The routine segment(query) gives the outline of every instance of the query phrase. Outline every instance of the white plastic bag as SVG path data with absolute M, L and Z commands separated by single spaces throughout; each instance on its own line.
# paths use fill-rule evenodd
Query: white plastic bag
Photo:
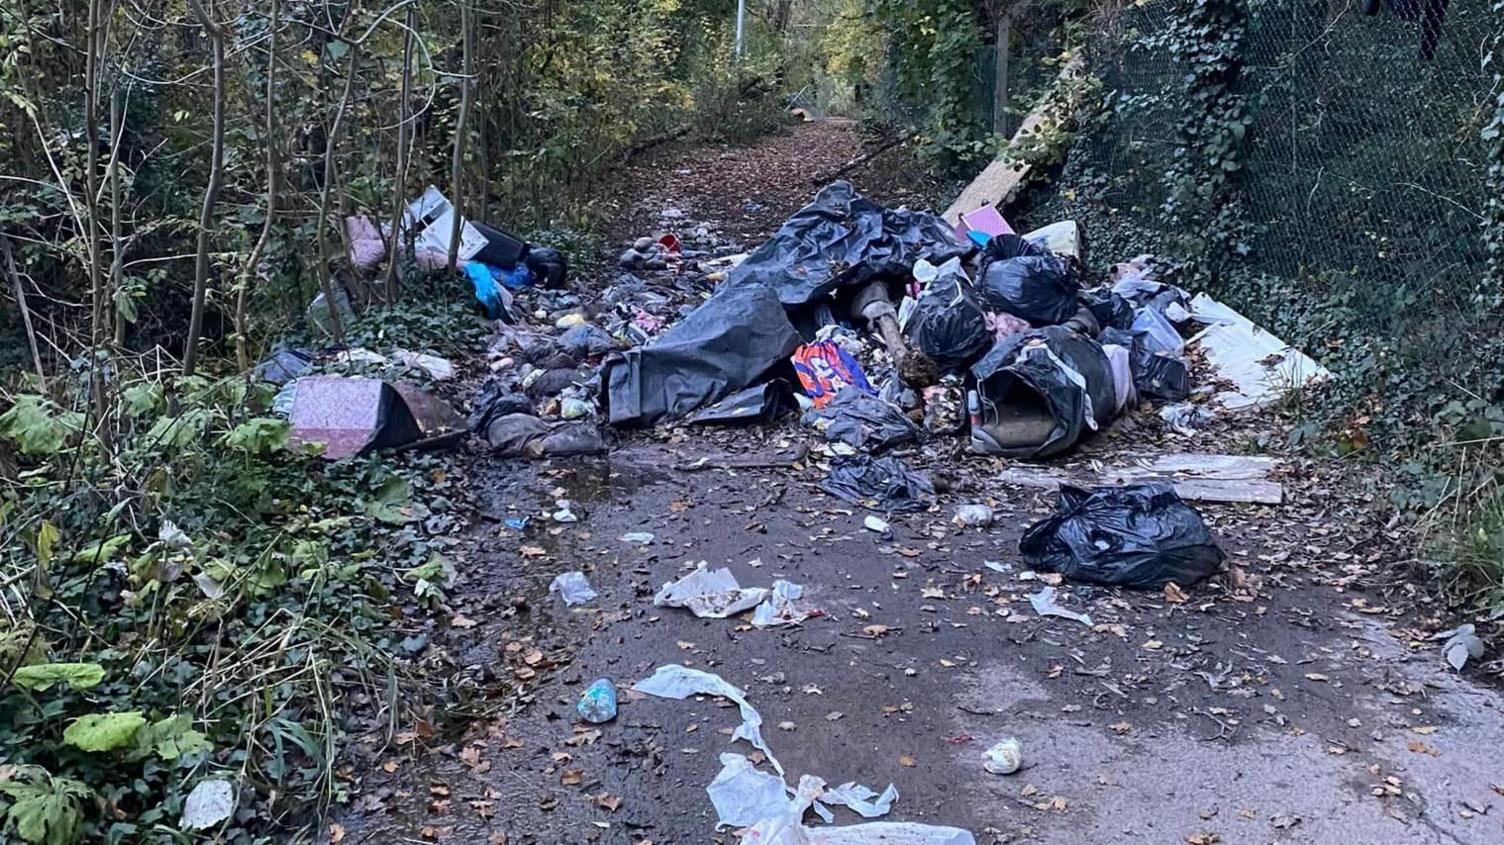
M 632 689 L 645 694 L 682 701 L 692 695 L 710 695 L 723 697 L 738 705 L 742 722 L 732 734 L 733 740 L 744 739 L 763 752 L 769 762 L 781 776 L 784 771 L 761 735 L 762 717 L 748 702 L 743 691 L 727 682 L 718 675 L 672 664 L 659 667 L 651 676 L 636 683 Z

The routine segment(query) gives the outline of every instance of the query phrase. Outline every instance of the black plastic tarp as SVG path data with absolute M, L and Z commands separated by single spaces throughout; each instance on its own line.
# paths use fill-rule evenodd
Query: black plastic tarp
M 892 403 L 854 388 L 845 388 L 824 408 L 812 410 L 804 415 L 803 422 L 823 433 L 828 440 L 843 442 L 858 450 L 877 452 L 892 446 L 917 441 L 921 430 L 901 409 Z
M 1071 580 L 1160 590 L 1171 581 L 1181 586 L 1193 585 L 1216 572 L 1225 558 L 1199 514 L 1176 494 L 1170 483 L 1156 482 L 1088 490 L 1067 486 L 1060 487 L 1057 513 L 1027 529 L 1019 542 L 1023 560 L 1035 569 L 1057 572 Z
M 729 425 L 773 422 L 786 410 L 797 408 L 792 386 L 787 380 L 776 378 L 762 384 L 746 388 L 694 413 L 688 420 L 693 424 L 711 424 Z
M 846 501 L 890 512 L 906 512 L 926 510 L 934 501 L 935 495 L 933 484 L 927 474 L 912 470 L 895 456 L 876 458 L 865 456 L 853 456 L 839 459 L 833 463 L 830 475 L 819 484 L 822 490 Z
M 864 283 L 875 278 L 907 279 L 915 262 L 922 258 L 937 264 L 972 251 L 940 217 L 926 212 L 887 208 L 858 194 L 849 182 L 837 181 L 823 188 L 812 202 L 791 216 L 775 234 L 728 274 L 728 287 L 763 287 L 775 290 L 784 306 L 794 310 L 813 303 L 842 285 Z
M 802 342 L 773 290 L 753 286 L 740 288 L 724 287 L 652 343 L 609 358 L 602 375 L 609 411 L 609 422 L 619 426 L 649 426 L 664 418 L 679 418 L 754 384 L 776 366 L 783 363 Z
M 999 343 L 972 367 L 981 404 L 982 432 L 974 432 L 974 442 L 990 445 L 990 451 L 1014 457 L 1037 458 L 1056 454 L 1070 448 L 1087 432 L 1108 420 L 1117 404 L 1110 366 L 1100 344 L 1060 326 L 1021 332 Z

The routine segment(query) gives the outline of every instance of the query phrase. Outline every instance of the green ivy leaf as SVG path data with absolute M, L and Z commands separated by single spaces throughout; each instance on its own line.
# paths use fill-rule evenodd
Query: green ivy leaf
M 76 563 L 94 565 L 102 565 L 110 562 L 130 542 L 131 534 L 119 534 L 109 538 L 86 545 L 72 556 L 72 561 Z
M 85 751 L 95 752 L 109 751 L 130 745 L 138 732 L 147 721 L 141 711 L 127 711 L 125 712 L 88 714 L 74 721 L 64 730 L 64 742 Z
M 410 484 L 402 477 L 396 476 L 389 479 L 376 490 L 375 497 L 367 503 L 365 510 L 368 516 L 382 522 L 395 525 L 405 524 L 412 516 L 412 492 Z
M 204 734 L 192 728 L 192 715 L 180 714 L 153 722 L 141 728 L 135 738 L 135 748 L 131 755 L 131 759 L 143 759 L 154 754 L 164 761 L 173 762 L 183 756 L 211 751 L 212 745 Z
M 103 667 L 96 663 L 45 663 L 20 667 L 13 675 L 13 681 L 17 687 L 31 691 L 44 692 L 60 682 L 66 683 L 69 689 L 77 691 L 92 688 L 102 682 L 105 673 Z
M 122 396 L 127 413 L 131 416 L 137 418 L 159 410 L 164 406 L 165 392 L 162 384 L 154 382 L 147 382 L 132 385 L 123 391 Z
M 49 400 L 37 395 L 25 394 L 16 397 L 13 407 L 0 417 L 0 434 L 8 437 L 15 441 L 25 455 L 46 455 L 55 454 L 62 450 L 68 437 L 82 429 L 83 415 L 77 412 L 63 411 Z
M 224 443 L 232 448 L 253 455 L 265 454 L 286 448 L 291 427 L 287 421 L 274 418 L 258 417 L 246 421 L 237 426 L 225 435 Z
M 54 778 L 36 767 L 21 767 L 20 772 L 39 773 L 34 781 L 10 780 L 0 781 L 0 790 L 12 799 L 13 803 L 5 812 L 6 825 L 23 840 L 34 845 L 72 845 L 79 840 L 84 816 L 84 801 L 95 795 L 84 783 L 68 778 Z

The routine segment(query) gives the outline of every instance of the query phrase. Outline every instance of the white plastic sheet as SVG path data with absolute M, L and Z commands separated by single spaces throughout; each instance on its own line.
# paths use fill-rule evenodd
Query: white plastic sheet
M 597 594 L 590 585 L 583 572 L 577 571 L 561 573 L 550 583 L 549 590 L 550 594 L 558 594 L 567 606 L 573 606 L 590 602 L 596 598 Z
M 718 826 L 740 827 L 753 825 L 763 819 L 777 815 L 787 810 L 789 798 L 786 784 L 782 778 L 757 770 L 750 760 L 743 755 L 732 753 L 722 753 L 719 758 L 723 768 L 706 789 L 718 816 Z
M 784 771 L 761 735 L 762 717 L 748 702 L 743 691 L 727 682 L 718 675 L 672 664 L 657 668 L 653 675 L 636 683 L 633 689 L 644 694 L 681 701 L 693 695 L 709 695 L 723 697 L 738 705 L 742 721 L 732 734 L 733 740 L 744 739 L 763 752 L 769 762 L 781 776 Z
M 1029 600 L 1035 612 L 1041 616 L 1055 616 L 1073 620 L 1090 627 L 1094 624 L 1089 615 L 1069 610 L 1059 605 L 1057 601 L 1057 589 L 1051 586 L 1047 586 L 1037 593 L 1029 595 Z
M 709 570 L 703 560 L 693 572 L 675 581 L 664 584 L 653 598 L 654 606 L 687 608 L 698 618 L 723 619 L 756 607 L 751 623 L 755 627 L 769 627 L 801 622 L 814 612 L 802 603 L 803 587 L 783 580 L 775 581 L 772 589 L 757 587 L 742 587 L 728 568 Z
M 742 588 L 728 568 L 709 570 L 703 560 L 693 572 L 676 581 L 664 584 L 653 598 L 653 606 L 680 607 L 688 609 L 697 617 L 723 619 L 752 608 L 761 602 L 768 592 L 766 588 Z
M 848 782 L 832 789 L 827 789 L 817 799 L 820 803 L 832 806 L 845 806 L 867 819 L 877 818 L 890 813 L 893 802 L 898 798 L 897 788 L 891 784 L 880 795 L 870 788 L 853 782 Z

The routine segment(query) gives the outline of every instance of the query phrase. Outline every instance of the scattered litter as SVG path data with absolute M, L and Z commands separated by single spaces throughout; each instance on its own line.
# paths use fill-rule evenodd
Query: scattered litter
M 558 576 L 550 583 L 549 590 L 550 594 L 558 594 L 567 606 L 573 606 L 590 602 L 597 598 L 597 594 L 591 587 L 583 572 L 577 571 L 569 571 Z
M 622 535 L 619 539 L 623 542 L 640 545 L 647 545 L 653 543 L 655 539 L 655 535 L 650 532 L 629 532 Z
M 884 816 L 890 812 L 893 802 L 899 797 L 896 787 L 891 784 L 880 794 L 868 787 L 851 782 L 826 790 L 817 799 L 819 803 L 831 806 L 845 806 L 867 819 Z
M 801 622 L 818 612 L 801 602 L 803 591 L 801 586 L 778 579 L 771 588 L 742 588 L 727 567 L 709 571 L 707 562 L 701 561 L 691 573 L 675 581 L 664 584 L 653 598 L 653 606 L 685 608 L 699 618 L 723 619 L 756 607 L 750 624 L 756 627 L 770 627 Z
M 992 571 L 1005 574 L 1013 572 L 1011 564 L 1008 564 L 993 560 L 983 560 L 984 567 Z
M 600 678 L 591 683 L 583 693 L 577 705 L 577 712 L 582 720 L 591 724 L 600 724 L 608 722 L 616 718 L 618 706 L 617 693 L 613 682 L 607 678 Z
M 830 475 L 820 482 L 821 489 L 843 500 L 890 512 L 907 512 L 925 510 L 934 502 L 935 490 L 927 474 L 912 470 L 896 457 L 873 458 L 865 456 L 854 456 L 839 459 L 833 463 Z
M 528 517 L 508 517 L 503 520 L 503 524 L 509 529 L 517 531 L 522 531 L 526 529 L 530 521 Z
M 181 828 L 192 830 L 203 830 L 216 826 L 233 815 L 235 803 L 234 786 L 228 779 L 210 779 L 199 782 L 185 798 L 180 823 Z
M 1483 658 L 1484 644 L 1475 632 L 1475 626 L 1469 622 L 1450 631 L 1444 632 L 1435 636 L 1448 638 L 1443 646 L 1443 654 L 1449 665 L 1456 671 L 1460 672 L 1470 658 L 1475 660 Z
M 551 518 L 558 523 L 573 523 L 578 522 L 578 516 L 573 512 L 574 504 L 571 500 L 561 499 L 555 502 L 556 510 L 551 514 Z
M 1089 615 L 1069 610 L 1058 604 L 1056 587 L 1050 586 L 1045 586 L 1038 592 L 1028 596 L 1034 611 L 1041 616 L 1055 616 L 1077 621 L 1089 627 L 1095 625 Z
M 1021 767 L 1022 762 L 1020 741 L 1013 737 L 1007 737 L 993 745 L 985 752 L 983 766 L 984 770 L 990 773 L 1000 775 L 1009 775 L 1017 772 Z
M 436 381 L 452 379 L 455 375 L 454 365 L 447 359 L 432 355 L 414 352 L 403 349 L 394 349 L 389 358 L 406 368 L 420 370 Z
M 1024 561 L 1041 570 L 1059 573 L 1072 580 L 1159 590 L 1172 581 L 1184 588 L 1199 582 L 1217 571 L 1225 557 L 1198 513 L 1180 498 L 1169 483 L 1155 482 L 1089 490 L 1068 486 L 1060 487 L 1056 514 L 1026 529 L 1019 545 Z
M 957 507 L 953 522 L 958 525 L 968 527 L 984 527 L 990 525 L 994 520 L 994 512 L 992 508 L 983 504 L 968 504 Z
M 664 584 L 652 599 L 655 607 L 687 608 L 698 618 L 723 619 L 752 608 L 762 602 L 769 592 L 766 588 L 742 588 L 728 568 L 709 570 L 703 560 L 693 572 L 675 581 Z
M 671 664 L 658 667 L 652 675 L 636 683 L 632 688 L 641 693 L 669 699 L 682 700 L 696 694 L 720 696 L 736 704 L 742 720 L 732 734 L 732 740 L 744 739 L 764 754 L 769 762 L 780 775 L 784 774 L 783 768 L 774 756 L 761 735 L 762 717 L 746 700 L 745 693 L 715 674 Z
M 787 786 L 782 778 L 759 770 L 743 755 L 727 752 L 719 756 L 722 768 L 706 789 L 717 814 L 717 827 L 745 827 L 785 811 L 788 804 Z
M 890 524 L 881 518 L 874 515 L 867 515 L 864 519 L 864 527 L 868 530 L 881 534 L 886 534 L 890 532 Z

